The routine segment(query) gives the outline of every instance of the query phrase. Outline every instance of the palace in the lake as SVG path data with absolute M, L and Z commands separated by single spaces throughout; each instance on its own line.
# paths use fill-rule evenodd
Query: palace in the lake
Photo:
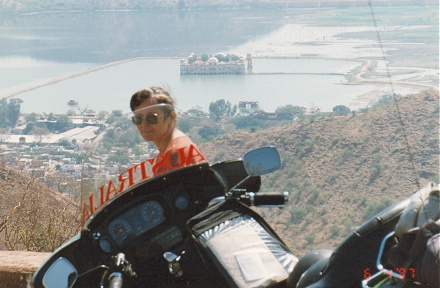
M 211 75 L 230 74 L 234 74 L 238 75 L 245 74 L 252 68 L 252 61 L 251 54 L 247 54 L 247 57 L 241 56 L 241 57 L 234 55 L 225 55 L 221 53 L 217 54 L 214 56 L 208 57 L 205 53 L 205 57 L 199 58 L 192 53 L 186 58 L 181 59 L 180 66 L 180 75 Z

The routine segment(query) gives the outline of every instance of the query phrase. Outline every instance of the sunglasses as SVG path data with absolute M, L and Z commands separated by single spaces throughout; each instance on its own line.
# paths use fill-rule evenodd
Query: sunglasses
M 164 115 L 164 114 L 159 115 L 156 113 L 151 113 L 153 114 L 149 114 L 145 115 L 145 119 L 143 115 L 136 115 L 132 117 L 132 122 L 136 125 L 141 125 L 144 119 L 149 124 L 153 125 L 158 123 L 158 118 Z

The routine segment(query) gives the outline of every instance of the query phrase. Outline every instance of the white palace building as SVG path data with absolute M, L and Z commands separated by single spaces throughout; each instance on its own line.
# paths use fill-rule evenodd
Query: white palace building
M 182 59 L 180 63 L 180 75 L 211 75 L 230 74 L 234 74 L 239 75 L 246 74 L 248 70 L 252 69 L 252 61 L 250 53 L 247 57 L 241 56 L 235 61 L 221 62 L 215 57 L 210 57 L 207 61 L 203 61 L 200 59 L 194 59 L 194 54 L 190 54 L 187 58 Z

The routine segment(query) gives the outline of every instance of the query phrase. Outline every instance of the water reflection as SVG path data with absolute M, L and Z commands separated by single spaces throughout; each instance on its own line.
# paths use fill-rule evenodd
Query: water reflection
M 122 11 L 116 12 L 106 11 L 59 13 L 23 15 L 6 15 L 1 24 L 2 28 L 2 55 L 9 55 L 17 53 L 28 55 L 34 58 L 60 62 L 81 62 L 104 63 L 140 56 L 185 56 L 192 52 L 199 53 L 214 53 L 225 50 L 229 47 L 238 45 L 250 39 L 269 33 L 283 25 L 280 15 L 281 11 L 197 11 L 181 14 L 171 11 Z

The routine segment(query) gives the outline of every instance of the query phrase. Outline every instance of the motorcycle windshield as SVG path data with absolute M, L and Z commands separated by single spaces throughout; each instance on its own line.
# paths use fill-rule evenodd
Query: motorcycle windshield
M 165 173 L 188 166 L 205 162 L 205 158 L 192 141 L 184 134 L 172 129 L 173 125 L 177 126 L 175 118 L 170 117 L 172 113 L 178 117 L 185 117 L 174 113 L 174 106 L 167 104 L 158 104 L 139 109 L 124 115 L 118 111 L 114 111 L 109 115 L 105 116 L 94 140 L 89 143 L 83 162 L 81 181 L 81 217 L 82 227 L 95 212 L 103 208 L 108 201 L 124 193 L 133 186 L 143 181 L 148 181 Z M 155 145 L 155 141 L 171 135 L 171 131 L 175 131 L 173 139 L 166 145 L 166 149 L 160 152 Z

